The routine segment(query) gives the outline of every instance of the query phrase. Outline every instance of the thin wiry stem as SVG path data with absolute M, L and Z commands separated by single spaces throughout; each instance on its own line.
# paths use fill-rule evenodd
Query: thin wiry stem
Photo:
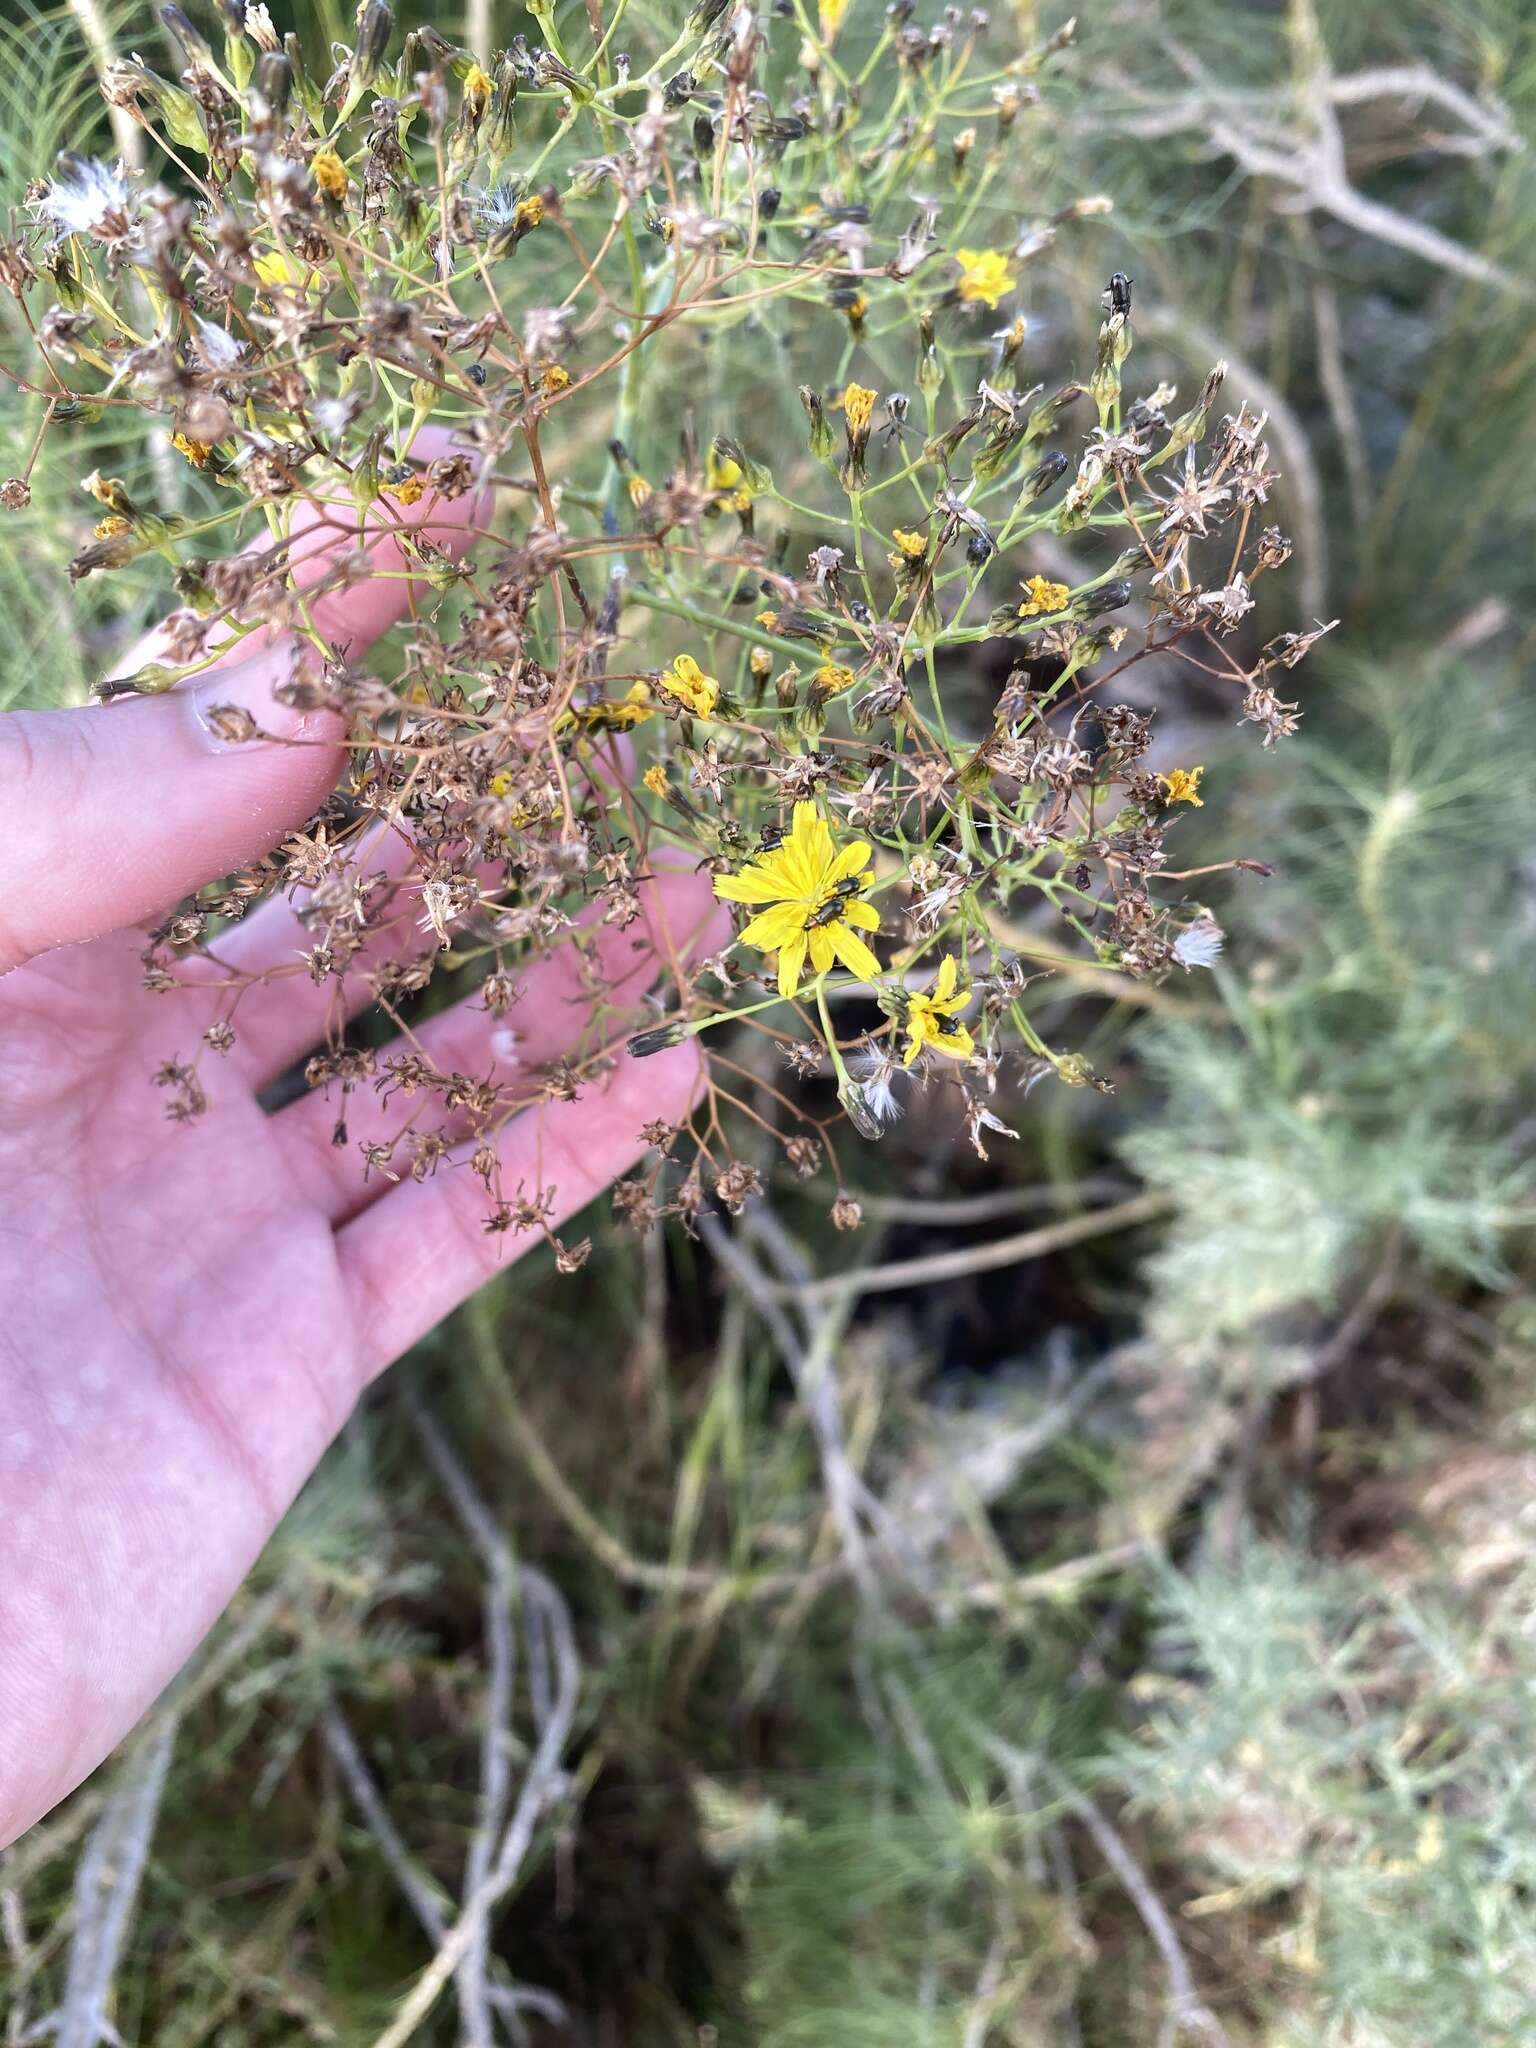
M 541 1652 L 547 1653 L 553 1665 L 553 1683 L 536 1746 L 492 1866 L 480 1888 L 466 1900 L 458 1921 L 448 1930 L 434 1958 L 414 1984 L 395 2020 L 377 2038 L 372 2048 L 403 2048 L 427 2018 L 493 1909 L 518 1878 L 541 1819 L 565 1791 L 566 1781 L 561 1761 L 574 1724 L 579 1699 L 581 1667 L 569 1614 L 562 1596 L 545 1576 L 524 1565 L 517 1576 L 526 1633 L 532 1616 Z
M 1099 1210 L 982 1245 L 926 1255 L 829 1276 L 797 1290 L 781 1283 L 766 1282 L 770 1304 L 797 1291 L 804 1302 L 820 1303 L 942 1281 L 977 1272 L 1005 1268 L 1108 1233 L 1165 1218 L 1175 1206 L 1172 1196 L 1161 1192 L 1143 1194 Z
M 75 1930 L 69 1953 L 62 2004 L 47 2028 L 61 2048 L 96 2048 L 100 2042 L 116 2043 L 119 2037 L 108 2015 L 109 2000 L 145 1868 L 179 1724 L 179 1715 L 168 1711 L 123 1765 L 77 1867 L 73 1892 Z
M 485 1886 L 510 1798 L 512 1779 L 509 1758 L 516 1664 L 511 1615 L 517 1589 L 511 1548 L 437 1423 L 412 1387 L 405 1394 L 407 1413 L 461 1521 L 480 1554 L 488 1578 L 484 1602 L 487 1682 L 481 1729 L 481 1779 L 477 1818 L 466 1856 L 464 1892 L 470 1898 Z M 488 1927 L 480 1922 L 455 1978 L 470 2048 L 488 2048 L 492 2037 L 487 1987 Z
M 1025 1753 L 986 1731 L 980 1731 L 984 1745 L 1002 1767 L 1011 1795 L 1022 1813 L 1035 1809 L 1030 1780 L 1037 1774 L 1048 1786 L 1053 1797 L 1083 1825 L 1122 1886 L 1156 1947 L 1168 1980 L 1168 2013 L 1159 2034 L 1159 2048 L 1171 2048 L 1181 2032 L 1197 2032 L 1221 2048 L 1230 2048 L 1230 2036 L 1201 1998 L 1171 1918 L 1123 1839 L 1097 1807 L 1048 1761 Z
M 441 1944 L 447 1925 L 439 1895 L 413 1861 L 340 1709 L 333 1700 L 321 1711 L 320 1726 L 324 1741 L 387 1865 L 429 1939 Z

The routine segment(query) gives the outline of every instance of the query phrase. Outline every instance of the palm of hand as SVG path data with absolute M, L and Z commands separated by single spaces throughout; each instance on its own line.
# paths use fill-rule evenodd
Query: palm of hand
M 209 1628 L 359 1392 L 369 1351 L 329 1221 L 306 1192 L 243 1076 L 224 1074 L 208 1114 L 186 1128 L 171 1121 L 149 1077 L 164 1049 L 152 1036 L 176 1023 L 140 991 L 133 936 L 125 933 L 23 968 L 0 981 L 0 1034 L 6 1065 L 0 1169 L 6 1271 L 27 1277 L 0 1329 L 0 1479 L 9 1567 L 0 1584 L 0 1840 L 32 1817 L 9 1808 L 5 1788 L 29 1776 L 29 1760 L 52 1752 L 55 1768 L 31 1804 L 50 1805 L 95 1762 L 106 1739 L 135 1721 Z
M 363 1181 L 356 1150 L 331 1145 L 334 1105 L 313 1094 L 269 1115 L 258 1093 L 327 1036 L 338 998 L 293 970 L 306 936 L 293 906 L 269 903 L 218 943 L 224 964 L 279 976 L 240 995 L 233 1052 L 203 1055 L 209 1107 L 189 1125 L 172 1121 L 152 1073 L 208 1023 L 196 997 L 145 993 L 138 930 L 192 888 L 262 853 L 315 809 L 340 767 L 332 729 L 291 728 L 305 746 L 210 747 L 193 692 L 100 709 L 0 717 L 0 844 L 11 878 L 0 908 L 0 1848 L 82 1779 L 164 1688 L 217 1616 L 367 1382 L 530 1240 L 485 1235 L 486 1190 L 454 1154 L 431 1181 Z M 698 1081 L 697 1059 L 687 1046 L 618 1069 L 574 1101 L 526 1107 L 495 1140 L 502 1185 L 553 1188 L 555 1228 L 633 1161 L 644 1122 L 684 1116 Z M 534 969 L 506 1030 L 466 1003 L 437 1014 L 412 1039 L 440 1071 L 516 1071 L 556 1057 L 588 1028 L 582 977 L 568 953 Z M 707 888 L 691 876 L 645 887 L 643 923 L 591 936 L 599 973 L 621 1003 L 636 999 L 712 910 Z M 413 594 L 404 580 L 348 591 L 328 626 L 344 642 L 365 644 Z M 285 668 L 275 648 L 211 679 L 208 694 L 247 702 L 265 728 L 281 725 L 271 686 Z

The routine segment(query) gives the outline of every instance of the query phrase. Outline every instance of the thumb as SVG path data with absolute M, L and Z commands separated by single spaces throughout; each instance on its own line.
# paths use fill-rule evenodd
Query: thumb
M 294 711 L 272 695 L 291 675 L 293 637 L 252 635 L 260 651 L 227 667 L 221 663 L 186 688 L 77 709 L 0 715 L 0 870 L 7 879 L 0 900 L 0 974 L 52 947 L 87 940 L 155 917 L 203 883 L 261 856 L 320 805 L 341 771 L 340 725 L 332 713 Z M 317 600 L 313 616 L 330 643 L 360 652 L 428 592 L 392 533 L 374 531 L 365 578 Z M 478 497 L 445 504 L 429 497 L 414 523 L 442 548 L 461 551 L 481 522 L 485 506 Z M 294 550 L 297 583 L 314 584 L 324 572 L 322 509 L 294 522 L 310 534 L 310 548 Z M 234 741 L 214 708 L 230 705 L 246 710 L 270 740 Z

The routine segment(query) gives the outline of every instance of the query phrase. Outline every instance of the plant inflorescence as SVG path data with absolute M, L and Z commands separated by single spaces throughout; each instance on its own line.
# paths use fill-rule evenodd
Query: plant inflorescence
M 1113 274 L 1087 374 L 1057 382 L 1035 283 L 1058 236 L 1109 211 L 1107 198 L 1051 195 L 1037 215 L 1002 214 L 1071 31 L 1019 52 L 980 12 L 731 6 L 700 0 L 664 50 L 618 9 L 573 23 L 535 5 L 536 31 L 491 56 L 397 24 L 378 0 L 323 63 L 261 6 L 226 0 L 217 48 L 178 6 L 162 9 L 174 63 L 119 57 L 103 89 L 158 157 L 152 173 L 66 155 L 0 247 L 0 275 L 36 329 L 42 448 L 117 408 L 147 414 L 159 467 L 84 480 L 100 514 L 72 564 L 77 580 L 163 556 L 180 597 L 155 658 L 106 692 L 171 690 L 253 636 L 290 636 L 281 700 L 345 733 L 347 772 L 304 831 L 175 910 L 144 948 L 150 990 L 192 983 L 216 1009 L 197 1054 L 161 1070 L 172 1114 L 196 1115 L 254 978 L 221 961 L 220 934 L 262 896 L 291 895 L 305 936 L 298 971 L 333 989 L 335 1028 L 307 1075 L 338 1098 L 337 1140 L 386 1175 L 464 1164 L 485 1179 L 488 1229 L 549 1234 L 547 1189 L 501 1185 L 495 1135 L 511 1116 L 589 1085 L 616 1061 L 695 1039 L 707 1078 L 689 1128 L 648 1126 L 649 1164 L 617 1194 L 631 1222 L 744 1203 L 772 1157 L 809 1178 L 900 1113 L 906 1090 L 939 1089 L 979 1149 L 1035 1080 L 1107 1085 L 1038 1021 L 1063 964 L 1146 980 L 1211 965 L 1221 928 L 1168 863 L 1168 829 L 1207 800 L 1197 762 L 1154 762 L 1156 695 L 1190 663 L 1269 744 L 1296 726 L 1286 675 L 1323 629 L 1253 641 L 1254 583 L 1286 560 L 1262 415 L 1221 408 L 1221 366 L 1183 403 L 1167 382 L 1128 392 L 1134 286 Z M 467 974 L 514 1046 L 520 971 L 542 956 L 569 958 L 584 1003 L 558 1065 L 450 1073 L 414 1043 L 410 1018 L 433 981 Z M 410 582 L 409 626 L 366 671 L 322 626 L 325 597 L 380 572 Z M 653 885 L 669 868 L 711 877 L 715 924 L 657 931 Z M 638 1010 L 612 941 L 646 918 L 666 979 Z M 361 1001 L 403 1033 L 387 1050 L 346 1031 Z M 213 711 L 229 744 L 263 743 L 261 722 L 237 705 Z M 462 557 L 434 539 L 438 520 L 469 530 Z M 393 533 L 401 555 L 381 572 L 374 542 Z M 348 1121 L 371 1092 L 378 1125 Z

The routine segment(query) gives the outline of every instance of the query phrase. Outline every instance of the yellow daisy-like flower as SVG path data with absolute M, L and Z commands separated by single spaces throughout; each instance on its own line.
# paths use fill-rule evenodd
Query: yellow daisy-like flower
M 212 461 L 214 449 L 212 444 L 197 441 L 177 430 L 171 437 L 172 444 L 187 461 L 199 469 L 206 469 Z
M 926 533 L 896 528 L 892 530 L 892 538 L 901 555 L 911 560 L 921 559 L 927 552 L 928 538 Z
M 712 715 L 719 700 L 720 686 L 716 678 L 705 674 L 692 656 L 681 654 L 656 678 L 656 687 L 697 715 L 707 717 Z
M 645 788 L 658 798 L 664 798 L 668 792 L 668 782 L 665 768 L 658 763 L 654 763 L 643 772 L 642 780 Z
M 1203 807 L 1203 800 L 1198 794 L 1199 783 L 1205 771 L 1202 764 L 1191 769 L 1175 768 L 1170 774 L 1159 777 L 1165 787 L 1167 804 L 1187 803 L 1195 807 Z
M 847 11 L 848 0 L 819 0 L 818 14 L 820 34 L 824 43 L 831 43 L 837 36 Z
M 463 80 L 463 99 L 471 119 L 477 122 L 482 118 L 493 90 L 493 81 L 478 63 L 472 63 Z
M 769 608 L 754 616 L 754 622 L 765 631 L 771 633 L 777 630 L 779 623 L 779 614 L 774 610 Z
M 131 531 L 131 521 L 119 514 L 108 514 L 95 524 L 92 530 L 95 538 L 102 539 L 112 538 Z
M 543 373 L 541 380 L 542 388 L 546 393 L 555 394 L 562 392 L 570 387 L 572 380 L 570 372 L 559 364 L 551 364 Z
M 850 381 L 842 394 L 842 405 L 850 434 L 856 438 L 865 433 L 869 429 L 878 393 L 874 390 Z
M 319 150 L 311 160 L 310 169 L 315 182 L 326 195 L 339 201 L 345 194 L 351 180 L 343 161 L 333 148 L 326 146 Z
M 1067 603 L 1070 595 L 1068 586 L 1037 574 L 1023 582 L 1025 597 L 1018 607 L 1018 617 L 1031 617 L 1060 611 Z
M 908 1042 L 902 1064 L 910 1066 L 925 1045 L 946 1056 L 959 1059 L 970 1058 L 975 1046 L 967 1028 L 955 1020 L 972 998 L 969 986 L 957 989 L 959 966 L 955 955 L 944 957 L 931 992 L 909 994 L 904 1022 Z
M 778 988 L 782 997 L 794 996 L 808 957 L 813 971 L 820 975 L 839 962 L 860 979 L 871 980 L 881 973 L 879 960 L 857 932 L 879 930 L 879 914 L 859 893 L 873 881 L 869 843 L 858 839 L 839 849 L 812 801 L 797 802 L 791 829 L 778 848 L 760 855 L 737 874 L 715 877 L 715 895 L 730 901 L 766 906 L 741 932 L 743 942 L 764 952 L 778 952 Z
M 525 232 L 537 228 L 545 218 L 545 203 L 541 194 L 535 193 L 518 200 L 513 213 L 513 221 L 516 228 Z
M 961 269 L 956 294 L 962 302 L 983 304 L 994 311 L 1003 295 L 1014 288 L 1017 280 L 1009 268 L 1010 259 L 1003 251 L 958 249 L 952 252 L 953 259 Z
M 252 266 L 256 275 L 263 285 L 270 287 L 297 282 L 296 274 L 287 257 L 280 250 L 255 256 Z
M 425 484 L 420 476 L 413 475 L 397 483 L 386 484 L 382 487 L 385 494 L 393 498 L 403 505 L 410 505 L 419 501 L 425 493 Z

